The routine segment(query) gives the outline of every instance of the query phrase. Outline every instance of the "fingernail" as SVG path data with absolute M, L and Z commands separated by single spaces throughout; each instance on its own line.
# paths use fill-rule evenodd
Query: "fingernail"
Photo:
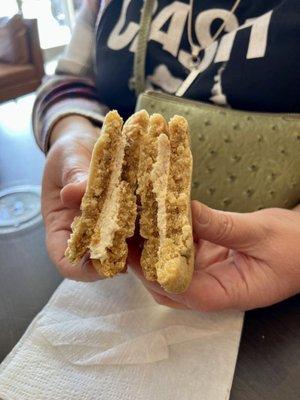
M 86 266 L 86 268 L 88 272 L 92 276 L 96 277 L 97 280 L 100 280 L 107 279 L 107 276 L 106 276 L 97 268 L 95 266 L 92 259 L 89 259 L 89 260 L 85 262 Z
M 196 212 L 195 214 L 196 220 L 197 223 L 202 226 L 208 225 L 208 224 L 210 220 L 210 209 L 204 205 L 198 202 L 194 205 L 194 208 Z

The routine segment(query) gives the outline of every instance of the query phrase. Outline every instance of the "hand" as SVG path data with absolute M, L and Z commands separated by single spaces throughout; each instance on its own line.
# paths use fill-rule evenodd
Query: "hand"
M 79 116 L 71 116 L 63 119 L 57 123 L 51 137 L 51 147 L 46 160 L 42 186 L 42 212 L 44 220 L 46 232 L 46 243 L 49 255 L 52 260 L 62 275 L 67 278 L 83 281 L 94 281 L 101 278 L 94 269 L 89 260 L 82 260 L 80 264 L 76 266 L 72 266 L 64 256 L 71 230 L 70 226 L 75 216 L 79 214 L 79 209 L 82 197 L 85 191 L 89 166 L 93 147 L 96 140 L 99 135 L 99 129 L 95 128 L 87 119 Z
M 138 263 L 138 254 L 132 250 L 129 261 L 135 271 L 158 303 L 177 308 L 186 308 L 205 311 L 212 311 L 226 309 L 235 309 L 246 310 L 270 305 L 300 292 L 300 212 L 295 210 L 291 211 L 282 209 L 268 209 L 246 214 L 232 213 L 213 210 L 197 202 L 193 202 L 192 207 L 195 250 L 195 271 L 190 287 L 184 294 L 176 295 L 168 294 L 156 283 L 145 281 Z

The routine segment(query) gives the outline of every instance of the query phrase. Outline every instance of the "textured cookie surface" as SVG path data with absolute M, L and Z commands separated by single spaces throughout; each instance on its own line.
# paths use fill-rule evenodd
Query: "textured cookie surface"
M 192 158 L 190 148 L 188 126 L 186 121 L 183 117 L 174 116 L 169 123 L 170 156 L 168 180 L 166 192 L 165 207 L 165 233 L 161 237 L 159 253 L 159 260 L 156 265 L 157 273 L 157 280 L 167 291 L 175 293 L 183 292 L 187 289 L 192 277 L 194 265 L 194 252 L 190 212 L 190 198 L 192 167 Z
M 139 162 L 140 148 L 140 137 L 147 129 L 149 117 L 147 113 L 142 111 L 133 115 L 125 124 L 122 130 L 122 120 L 116 111 L 107 114 L 102 130 L 102 134 L 95 145 L 90 168 L 89 179 L 86 193 L 82 201 L 81 210 L 81 216 L 74 220 L 72 227 L 73 232 L 70 238 L 66 255 L 72 263 L 76 263 L 88 252 L 95 268 L 99 273 L 110 277 L 126 269 L 127 247 L 126 239 L 134 234 L 137 211 L 135 190 L 137 185 L 137 167 Z
M 83 197 L 81 205 L 81 215 L 75 219 L 71 227 L 72 233 L 68 243 L 68 247 L 66 251 L 66 256 L 72 264 L 79 262 L 89 249 L 89 247 L 97 222 L 105 201 L 108 187 L 110 181 L 111 173 L 115 160 L 113 150 L 122 146 L 122 127 L 123 121 L 116 111 L 109 112 L 105 119 L 101 134 L 94 147 L 90 167 L 86 193 Z
M 155 265 L 158 260 L 159 240 L 158 224 L 157 223 L 158 205 L 156 195 L 153 186 L 153 181 L 151 178 L 151 173 L 155 162 L 157 158 L 157 142 L 158 138 L 161 134 L 166 135 L 168 132 L 168 127 L 164 119 L 160 115 L 156 114 L 152 116 L 151 115 L 148 133 L 142 138 L 141 153 L 138 176 L 138 193 L 140 197 L 141 204 L 140 227 L 140 234 L 145 239 L 141 262 L 145 277 L 149 280 L 156 280 L 157 278 Z
M 139 174 L 139 187 L 138 192 L 141 199 L 141 209 L 140 228 L 141 236 L 145 238 L 144 248 L 141 259 L 141 264 L 146 278 L 150 280 L 157 280 L 166 291 L 174 293 L 184 292 L 189 285 L 193 272 L 194 261 L 192 231 L 190 220 L 190 193 L 192 169 L 192 159 L 189 142 L 188 124 L 184 118 L 175 116 L 168 125 L 161 115 L 155 113 L 150 119 L 149 133 L 144 139 L 142 145 L 143 156 L 140 163 Z
M 146 279 L 157 281 L 166 291 L 174 293 L 185 292 L 190 282 L 193 271 L 193 243 L 190 219 L 190 193 L 192 166 L 192 158 L 190 150 L 188 126 L 184 118 L 176 116 L 167 124 L 162 115 L 154 114 L 150 119 L 146 111 L 140 111 L 127 120 L 124 126 L 122 120 L 115 110 L 106 115 L 101 135 L 96 143 L 93 151 L 87 188 L 81 204 L 81 215 L 74 220 L 66 254 L 71 263 L 75 264 L 88 253 L 95 268 L 100 274 L 111 277 L 125 270 L 128 251 L 126 240 L 134 234 L 137 211 L 137 203 L 140 203 L 140 234 L 145 239 L 141 259 L 141 264 Z

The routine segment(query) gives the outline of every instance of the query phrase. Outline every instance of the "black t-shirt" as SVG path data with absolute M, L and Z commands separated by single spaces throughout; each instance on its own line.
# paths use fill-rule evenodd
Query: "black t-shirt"
M 153 14 L 147 52 L 146 67 L 147 87 L 188 98 L 239 109 L 259 111 L 282 112 L 300 112 L 300 0 L 242 0 L 234 13 L 230 14 L 234 0 L 195 0 L 192 12 L 192 38 L 194 43 L 205 49 L 200 52 L 200 61 L 195 69 L 191 69 L 191 49 L 188 39 L 188 16 L 191 9 L 189 0 L 176 1 L 158 0 Z M 133 61 L 143 0 L 112 0 L 105 10 L 98 26 L 96 48 L 97 87 L 99 99 L 112 108 L 117 108 L 125 116 L 133 112 L 136 100 L 135 94 L 130 84 L 133 73 Z M 225 20 L 225 28 L 215 41 L 211 39 Z

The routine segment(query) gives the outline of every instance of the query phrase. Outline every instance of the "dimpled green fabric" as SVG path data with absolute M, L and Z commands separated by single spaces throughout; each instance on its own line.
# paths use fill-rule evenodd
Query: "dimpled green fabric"
M 193 172 L 192 197 L 214 208 L 239 212 L 249 212 L 264 208 L 274 207 L 291 208 L 300 202 L 300 119 L 298 114 L 276 114 L 254 113 L 232 110 L 197 102 L 182 99 L 177 97 L 156 92 L 147 92 L 140 95 L 137 104 L 137 110 L 145 109 L 151 114 L 156 112 L 161 114 L 168 120 L 175 114 L 184 116 L 189 122 L 191 138 L 191 147 L 193 155 Z

